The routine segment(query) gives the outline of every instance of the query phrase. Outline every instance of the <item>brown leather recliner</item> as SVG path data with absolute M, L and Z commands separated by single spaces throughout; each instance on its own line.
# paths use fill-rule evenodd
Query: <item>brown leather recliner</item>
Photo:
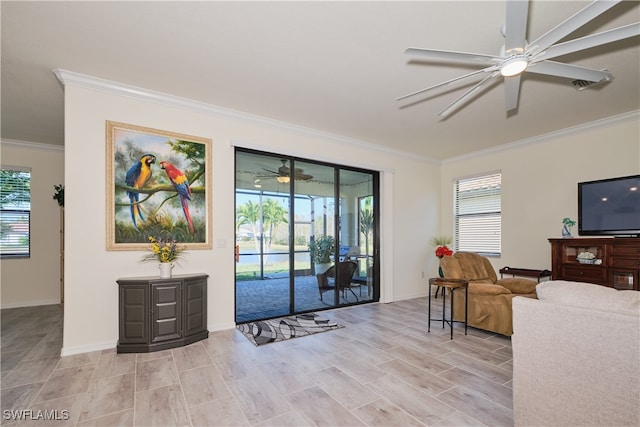
M 468 295 L 469 299 L 468 308 L 468 325 L 477 328 L 509 336 L 513 334 L 512 319 L 512 299 L 516 296 L 536 297 L 535 289 L 538 282 L 532 280 L 520 278 L 510 278 L 498 279 L 494 269 L 488 258 L 479 255 L 475 253 L 457 252 L 450 256 L 446 256 L 441 259 L 441 266 L 445 278 L 464 279 L 469 282 Z M 453 315 L 455 321 L 464 321 L 464 311 L 465 297 L 464 292 L 456 291 L 454 302 Z

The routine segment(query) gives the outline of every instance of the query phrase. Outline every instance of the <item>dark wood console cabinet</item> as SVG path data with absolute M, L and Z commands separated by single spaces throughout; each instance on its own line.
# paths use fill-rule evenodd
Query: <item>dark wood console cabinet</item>
M 558 280 L 579 281 L 593 283 L 615 288 L 621 290 L 640 290 L 640 238 L 550 238 L 552 249 L 552 280 Z
M 152 352 L 186 345 L 208 337 L 207 322 L 207 274 L 195 274 L 193 275 L 177 275 L 171 278 L 147 277 L 119 278 L 117 282 L 119 289 L 119 339 L 117 345 L 117 353 Z

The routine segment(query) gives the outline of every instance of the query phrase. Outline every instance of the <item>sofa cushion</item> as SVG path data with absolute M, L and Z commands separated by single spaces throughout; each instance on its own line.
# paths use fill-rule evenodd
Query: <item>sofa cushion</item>
M 459 262 L 462 271 L 463 277 L 469 280 L 487 280 L 493 283 L 494 281 L 490 279 L 490 275 L 481 256 L 475 253 L 470 253 L 458 252 L 453 255 Z
M 631 290 L 626 290 L 620 291 L 605 286 L 581 282 L 576 282 L 557 280 L 543 282 L 537 285 L 536 288 L 538 299 L 563 305 L 593 309 L 610 312 L 615 312 L 633 315 L 640 316 L 640 292 Z

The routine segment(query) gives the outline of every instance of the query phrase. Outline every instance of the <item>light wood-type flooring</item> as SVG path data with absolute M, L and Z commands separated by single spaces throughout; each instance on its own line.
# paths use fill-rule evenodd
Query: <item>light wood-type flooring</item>
M 427 333 L 427 297 L 384 304 L 368 304 L 318 313 L 345 326 L 341 329 L 255 348 L 238 330 L 212 332 L 208 339 L 181 348 L 146 354 L 119 354 L 113 349 L 59 358 L 62 339 L 62 306 L 48 306 L 2 310 L 1 383 L 2 425 L 127 426 L 259 426 L 513 426 L 512 401 L 512 359 L 510 338 L 470 328 L 466 337 L 462 325 L 455 325 L 453 341 L 449 339 L 449 328 L 432 321 L 431 333 Z M 439 299 L 434 301 L 432 318 L 442 314 Z M 29 418 L 17 423 L 16 417 Z M 43 421 L 45 417 L 59 419 Z

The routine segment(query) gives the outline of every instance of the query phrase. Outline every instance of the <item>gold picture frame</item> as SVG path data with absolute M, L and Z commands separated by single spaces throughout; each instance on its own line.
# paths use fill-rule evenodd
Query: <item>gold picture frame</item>
M 211 196 L 211 139 L 111 121 L 106 121 L 106 250 L 149 250 L 149 237 L 166 240 L 174 240 L 187 249 L 212 249 L 211 231 L 212 227 Z

